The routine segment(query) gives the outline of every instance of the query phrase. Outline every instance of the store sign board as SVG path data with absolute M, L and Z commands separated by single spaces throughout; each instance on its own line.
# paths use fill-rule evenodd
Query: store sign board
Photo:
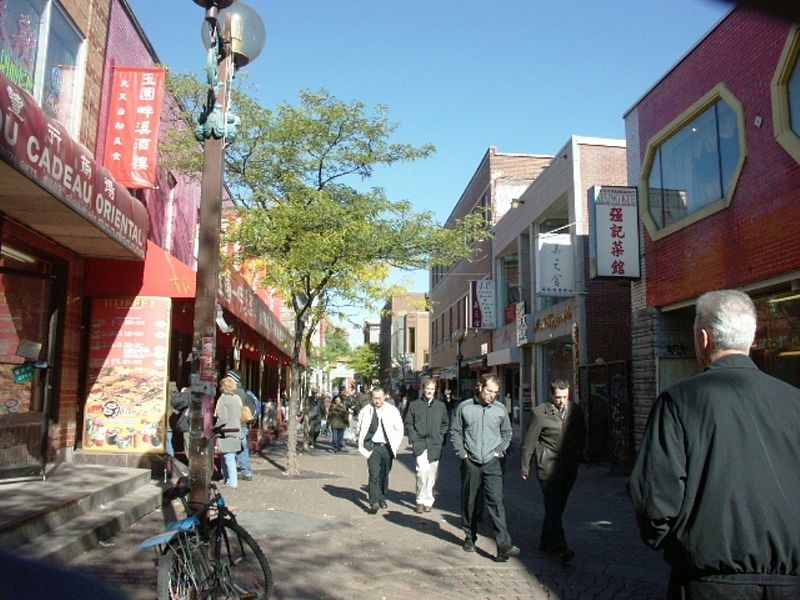
M 166 69 L 162 67 L 142 67 L 116 66 L 114 70 L 105 143 L 104 164 L 118 182 L 128 188 L 152 188 L 156 186 L 156 171 L 159 127 L 164 91 Z
M 477 329 L 493 329 L 497 327 L 495 292 L 495 281 L 488 279 L 483 280 L 473 280 L 469 282 L 469 303 L 470 307 L 469 320 L 469 327 Z
M 145 256 L 148 221 L 147 211 L 105 168 L 96 161 L 90 152 L 74 140 L 61 124 L 44 113 L 34 99 L 0 72 L 0 159 L 14 167 L 32 181 L 140 258 Z
M 600 277 L 636 279 L 640 278 L 639 230 L 638 207 L 638 192 L 636 187 L 612 186 L 593 186 L 590 191 L 591 198 L 590 207 L 591 212 L 590 223 L 590 278 Z
M 164 446 L 171 302 L 169 298 L 139 296 L 133 297 L 97 298 L 92 302 L 89 348 L 88 394 L 84 411 L 83 434 L 83 449 L 90 452 L 163 453 Z
M 575 276 L 573 247 L 570 233 L 554 234 L 544 233 L 537 236 L 536 277 L 536 293 L 545 296 L 570 296 L 575 294 Z

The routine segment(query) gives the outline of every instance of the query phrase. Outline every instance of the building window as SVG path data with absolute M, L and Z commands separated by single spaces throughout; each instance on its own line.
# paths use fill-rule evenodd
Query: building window
M 41 106 L 44 112 L 61 123 L 74 135 L 78 132 L 80 113 L 80 100 L 83 84 L 83 57 L 84 39 L 60 5 L 53 0 L 19 0 L 5 6 L 4 11 L 0 12 L 0 30 L 7 34 L 0 36 L 0 68 L 7 77 L 31 94 Z
M 416 332 L 414 327 L 408 327 L 408 345 L 407 352 L 411 354 L 416 353 Z
M 745 155 L 743 116 L 741 105 L 723 85 L 719 85 L 650 141 L 646 154 L 642 183 L 645 225 L 653 238 L 658 239 L 727 207 L 730 203 Z
M 796 161 L 800 163 L 800 64 L 798 60 L 800 53 L 800 30 L 795 24 L 791 29 L 772 80 L 772 109 L 774 134 L 777 141 Z

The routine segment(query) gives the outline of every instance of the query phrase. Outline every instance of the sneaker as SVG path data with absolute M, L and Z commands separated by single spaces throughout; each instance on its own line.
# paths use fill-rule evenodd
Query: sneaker
M 473 553 L 476 552 L 476 549 L 474 541 L 469 537 L 468 537 L 464 540 L 462 548 L 465 552 L 469 552 Z
M 379 507 L 383 509 L 389 508 L 387 503 L 386 500 L 380 500 L 379 503 Z
M 240 475 L 239 478 L 240 480 L 247 481 L 252 481 L 253 477 L 251 473 L 250 475 Z
M 418 515 L 419 514 L 423 513 L 424 508 L 422 504 L 416 504 L 415 511 Z
M 429 506 L 424 506 L 423 508 L 424 512 L 429 513 L 431 512 L 431 507 Z
M 375 514 L 378 512 L 379 506 L 376 504 L 374 504 L 369 507 L 368 512 L 370 514 Z
M 497 562 L 503 562 L 513 557 L 519 556 L 520 552 L 519 548 L 513 545 L 506 548 L 498 548 L 497 557 Z

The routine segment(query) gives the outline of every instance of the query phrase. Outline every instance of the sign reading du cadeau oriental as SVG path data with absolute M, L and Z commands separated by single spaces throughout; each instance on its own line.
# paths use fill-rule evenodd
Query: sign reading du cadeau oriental
M 0 73 L 0 159 L 11 165 L 28 178 L 140 258 L 145 255 L 148 220 L 146 209 L 96 161 L 90 152 L 73 139 L 62 125 L 45 114 L 32 97 Z
M 590 277 L 627 278 L 636 279 L 640 277 L 639 247 L 638 206 L 637 188 L 621 186 L 593 186 L 590 191 L 591 197 L 590 238 Z
M 469 283 L 469 291 L 470 313 L 469 327 L 479 329 L 494 329 L 497 325 L 495 306 L 495 281 L 486 279 L 488 280 L 471 280 Z

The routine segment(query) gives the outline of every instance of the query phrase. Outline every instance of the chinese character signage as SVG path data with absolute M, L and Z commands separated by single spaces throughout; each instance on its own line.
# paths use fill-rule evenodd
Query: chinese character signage
M 168 297 L 129 297 L 101 298 L 93 300 L 89 341 L 88 395 L 84 413 L 83 450 L 94 452 L 160 453 L 164 451 L 164 427 L 167 391 L 168 364 L 167 355 L 169 348 L 171 301 Z
M 104 156 L 104 163 L 117 181 L 127 188 L 155 188 L 158 135 L 164 87 L 165 68 L 116 67 L 114 71 Z
M 44 114 L 32 97 L 12 83 L 0 72 L 0 118 L 4 135 L 0 135 L 0 159 L 12 166 L 68 207 L 140 258 L 144 258 L 148 225 L 148 215 L 144 206 L 110 175 L 107 169 L 98 164 L 91 153 L 73 139 L 61 124 Z
M 539 234 L 537 238 L 536 273 L 536 293 L 545 296 L 569 296 L 575 294 L 574 256 L 570 233 L 554 234 Z
M 637 187 L 605 186 L 594 186 L 591 191 L 592 195 L 590 227 L 590 277 L 595 278 L 600 277 L 636 279 L 640 277 L 638 210 Z
M 469 328 L 486 329 L 493 329 L 496 327 L 495 294 L 495 285 L 493 280 L 471 280 L 469 290 L 470 313 Z
M 528 335 L 528 316 L 525 309 L 525 301 L 516 303 L 515 307 L 516 317 L 516 329 L 517 327 L 516 338 L 517 346 L 523 346 L 529 342 Z

